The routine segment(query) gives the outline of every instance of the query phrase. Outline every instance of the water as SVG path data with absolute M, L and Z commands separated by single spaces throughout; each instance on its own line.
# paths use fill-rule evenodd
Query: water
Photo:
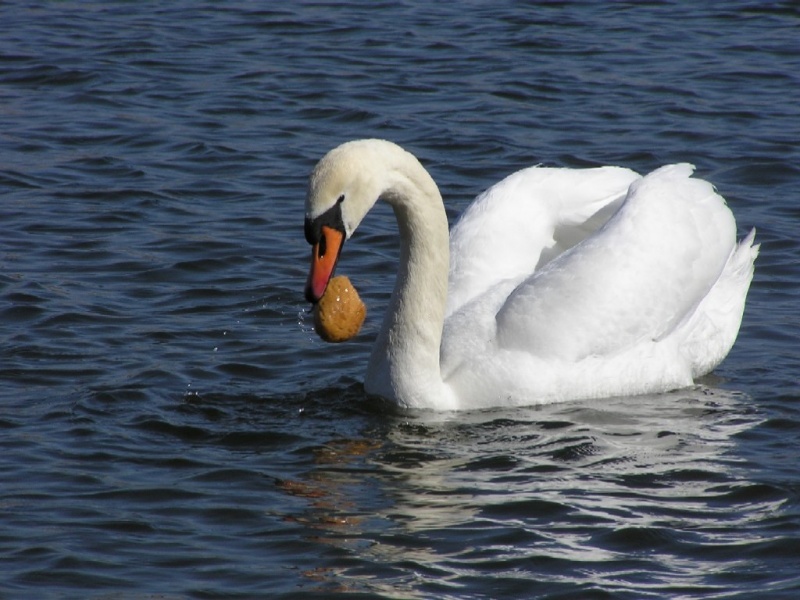
M 794 2 L 685 3 L 669 0 L 648 3 L 386 2 L 314 3 L 3 3 L 0 10 L 0 598 L 751 598 L 795 598 L 800 591 L 800 500 L 798 373 L 798 240 L 800 12 Z M 644 172 L 666 162 L 692 161 L 729 201 L 743 233 L 756 225 L 762 249 L 739 340 L 725 364 L 695 388 L 658 396 L 452 414 L 403 413 L 365 398 L 358 382 L 392 285 L 397 250 L 391 212 L 384 207 L 365 222 L 340 263 L 370 307 L 365 331 L 352 343 L 333 347 L 316 340 L 301 296 L 309 252 L 301 231 L 306 173 L 324 152 L 348 138 L 387 137 L 415 151 L 439 183 L 452 218 L 483 188 L 522 166 L 621 164 Z

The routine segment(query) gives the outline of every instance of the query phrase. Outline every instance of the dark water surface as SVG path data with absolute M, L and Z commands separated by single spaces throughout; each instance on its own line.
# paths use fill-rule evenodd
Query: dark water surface
M 0 598 L 794 598 L 800 596 L 800 409 L 798 326 L 800 299 L 800 11 L 796 2 L 500 2 L 269 2 L 1 3 L 0 13 Z M 371 136 L 390 138 L 415 152 L 439 182 L 452 218 L 482 189 L 522 166 L 620 164 L 645 172 L 667 162 L 689 161 L 727 197 L 743 232 L 756 225 L 762 248 L 739 341 L 724 364 L 696 388 L 659 396 L 451 414 L 401 413 L 366 398 L 358 384 L 393 281 L 396 244 L 391 212 L 383 207 L 363 225 L 341 262 L 369 305 L 368 325 L 355 342 L 333 347 L 316 340 L 301 296 L 309 251 L 301 233 L 305 178 L 317 158 L 343 140 Z

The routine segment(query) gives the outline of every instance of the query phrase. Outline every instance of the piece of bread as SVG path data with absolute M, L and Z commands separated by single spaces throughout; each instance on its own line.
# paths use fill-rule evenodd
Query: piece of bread
M 335 343 L 349 340 L 357 335 L 365 319 L 367 309 L 347 276 L 338 276 L 331 279 L 323 296 L 316 304 L 313 311 L 315 332 L 325 341 Z

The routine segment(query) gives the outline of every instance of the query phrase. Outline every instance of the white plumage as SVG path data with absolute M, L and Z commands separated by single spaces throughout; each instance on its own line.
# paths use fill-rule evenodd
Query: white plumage
M 365 385 L 368 392 L 390 398 L 403 405 L 447 409 L 546 402 L 658 392 L 693 384 L 693 378 L 708 372 L 722 361 L 736 338 L 758 248 L 753 245 L 753 231 L 738 245 L 733 215 L 710 183 L 692 177 L 692 165 L 669 165 L 642 177 L 627 169 L 612 167 L 576 170 L 534 167 L 514 173 L 479 196 L 464 212 L 449 237 L 441 197 L 432 179 L 413 156 L 388 141 L 362 140 L 337 147 L 321 161 L 312 177 L 305 214 L 311 222 L 339 202 L 345 233 L 348 238 L 374 202 L 382 197 L 394 207 L 401 234 L 401 258 L 396 288 L 369 364 Z

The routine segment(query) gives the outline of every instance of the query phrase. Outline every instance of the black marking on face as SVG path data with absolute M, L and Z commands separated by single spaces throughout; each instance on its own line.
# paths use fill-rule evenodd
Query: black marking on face
M 342 215 L 341 205 L 345 198 L 342 194 L 333 206 L 313 220 L 306 217 L 304 224 L 304 232 L 307 242 L 311 245 L 320 244 L 319 256 L 324 256 L 325 250 L 325 242 L 321 232 L 323 226 L 327 226 L 344 233 L 345 231 Z

